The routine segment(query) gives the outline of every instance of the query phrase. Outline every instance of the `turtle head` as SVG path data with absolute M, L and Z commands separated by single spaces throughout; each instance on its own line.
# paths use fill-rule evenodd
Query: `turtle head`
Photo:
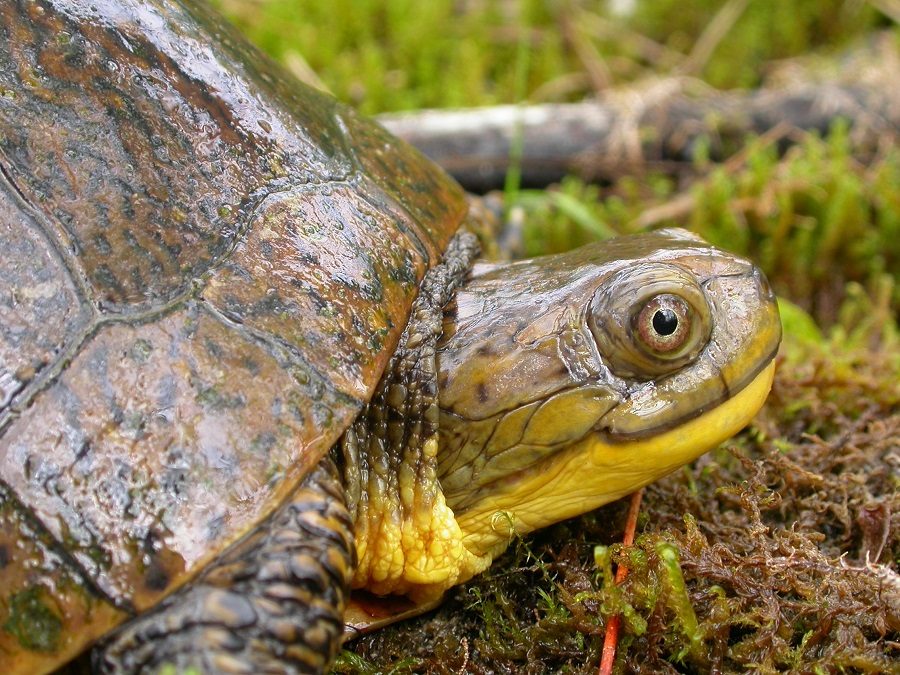
M 444 334 L 438 347 L 440 418 L 439 478 L 448 506 L 453 509 L 469 551 L 492 556 L 504 548 L 513 533 L 523 533 L 584 512 L 625 495 L 687 463 L 737 433 L 760 408 L 771 386 L 781 327 L 773 293 L 760 270 L 747 261 L 712 246 L 684 230 L 671 229 L 589 245 L 569 253 L 502 265 L 478 265 L 445 314 Z

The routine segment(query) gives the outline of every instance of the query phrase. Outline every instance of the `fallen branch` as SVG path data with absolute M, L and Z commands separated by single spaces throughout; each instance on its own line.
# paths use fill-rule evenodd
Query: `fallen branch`
M 864 152 L 884 142 L 895 142 L 900 132 L 900 91 L 895 87 L 837 84 L 816 84 L 784 90 L 761 90 L 750 92 L 720 92 L 702 88 L 695 80 L 671 77 L 640 89 L 611 93 L 601 100 L 582 103 L 492 107 L 462 110 L 429 110 L 411 113 L 384 115 L 378 118 L 390 131 L 418 147 L 471 191 L 482 192 L 501 187 L 509 165 L 510 148 L 517 128 L 521 129 L 523 148 L 521 170 L 523 186 L 546 186 L 571 173 L 595 181 L 609 180 L 627 173 L 652 169 L 674 171 L 695 160 L 702 144 L 712 159 L 723 159 L 742 146 L 748 134 L 763 135 L 779 125 L 795 130 L 826 133 L 839 118 L 849 122 L 853 146 Z M 784 134 L 785 145 L 799 134 Z

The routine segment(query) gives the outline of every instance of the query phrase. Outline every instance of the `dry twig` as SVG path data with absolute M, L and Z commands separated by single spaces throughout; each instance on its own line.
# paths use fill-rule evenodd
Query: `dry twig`
M 617 615 L 610 618 L 605 635 L 598 675 L 611 675 L 614 662 L 621 622 L 621 617 Z M 633 545 L 641 501 L 644 489 L 642 488 L 632 494 L 628 511 L 625 530 L 623 537 L 623 546 L 628 547 Z M 615 583 L 620 585 L 628 575 L 628 568 L 620 564 L 616 572 Z

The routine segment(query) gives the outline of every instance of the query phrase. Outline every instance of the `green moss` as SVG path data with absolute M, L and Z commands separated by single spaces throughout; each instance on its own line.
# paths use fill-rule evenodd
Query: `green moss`
M 202 675 L 202 671 L 195 667 L 189 667 L 185 669 L 179 669 L 173 664 L 165 664 L 158 670 L 158 675 Z
M 661 577 L 668 592 L 668 603 L 677 619 L 677 623 L 688 643 L 683 650 L 675 657 L 680 660 L 688 651 L 695 657 L 699 656 L 701 645 L 701 634 L 698 628 L 698 621 L 691 602 L 679 562 L 679 553 L 677 547 L 668 542 L 658 541 L 655 547 L 655 551 L 661 562 L 664 573 Z
M 142 338 L 137 340 L 133 343 L 129 352 L 129 356 L 138 363 L 145 363 L 149 358 L 153 350 L 153 345 L 147 340 Z
M 49 652 L 55 651 L 58 645 L 63 621 L 50 606 L 44 590 L 41 586 L 33 586 L 25 590 L 14 594 L 8 598 L 8 617 L 3 626 L 4 630 L 13 635 L 24 649 L 32 651 Z

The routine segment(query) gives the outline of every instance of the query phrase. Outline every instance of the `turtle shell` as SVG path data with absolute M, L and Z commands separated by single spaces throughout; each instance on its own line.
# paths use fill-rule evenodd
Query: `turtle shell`
M 437 259 L 466 213 L 462 191 L 430 162 L 345 106 L 283 75 L 206 8 L 181 0 L 42 0 L 0 3 L 0 366 L 0 651 L 41 653 L 54 663 L 129 614 L 152 606 L 266 517 L 328 450 L 369 398 L 399 338 L 422 276 Z

